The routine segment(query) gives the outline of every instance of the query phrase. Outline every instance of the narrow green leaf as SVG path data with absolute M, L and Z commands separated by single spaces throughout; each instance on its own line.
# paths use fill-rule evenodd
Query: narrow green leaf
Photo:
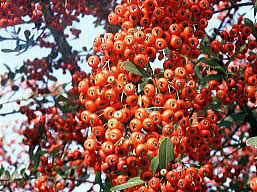
M 103 185 L 102 184 L 101 172 L 96 172 L 95 180 L 95 184 Z
M 218 122 L 218 126 L 221 128 L 226 128 L 232 126 L 232 122 L 230 121 L 222 120 L 219 124 Z
M 40 160 L 41 152 L 41 150 L 39 146 L 35 154 L 34 155 L 34 168 L 37 168 L 39 164 Z
M 5 167 L 1 166 L 0 171 L 0 175 L 1 177 L 4 172 L 4 168 Z
M 3 64 L 10 73 L 12 71 L 10 67 L 8 66 L 10 65 L 4 64 Z
M 3 107 L 3 104 L 0 104 L 0 111 Z
M 151 161 L 151 169 L 153 173 L 154 175 L 159 165 L 159 156 L 155 156 Z
M 246 140 L 246 144 L 247 146 L 251 146 L 257 148 L 257 137 L 251 137 Z
M 174 157 L 173 144 L 170 140 L 170 139 L 166 137 L 161 141 L 159 151 L 159 166 L 161 169 L 165 169 L 168 168 L 168 163 L 174 160 Z
M 130 187 L 135 187 L 133 186 L 141 185 L 145 183 L 146 182 L 137 177 L 137 179 L 132 180 L 134 181 L 127 182 L 125 183 L 111 188 L 110 190 L 113 191 L 121 190 L 126 189 Z
M 200 67 L 199 64 L 196 64 L 194 68 L 194 70 L 198 78 L 201 79 L 202 77 L 202 75 L 200 71 Z
M 131 72 L 136 75 L 143 76 L 145 76 L 146 78 L 147 74 L 147 73 L 143 68 L 139 69 L 140 68 L 136 66 L 133 62 L 129 61 L 124 61 L 122 64 L 123 67 L 130 72 Z
M 8 49 L 1 49 L 2 52 L 7 53 L 16 52 L 16 50 Z
M 140 178 L 138 175 L 138 177 L 134 177 L 129 179 L 127 182 L 133 182 L 141 179 Z

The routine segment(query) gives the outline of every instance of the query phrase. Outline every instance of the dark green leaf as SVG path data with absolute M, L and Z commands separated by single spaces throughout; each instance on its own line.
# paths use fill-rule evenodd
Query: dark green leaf
M 0 178 L 4 172 L 4 170 L 5 170 L 3 166 L 1 166 L 0 171 Z
M 224 118 L 218 125 L 220 127 L 230 127 L 234 122 L 238 125 L 237 126 L 241 125 L 244 121 L 246 117 L 247 114 L 244 112 L 240 112 L 238 113 L 234 113 Z
M 26 170 L 28 169 L 24 168 L 20 170 L 20 173 L 23 178 L 27 179 L 29 177 L 26 172 Z
M 249 159 L 249 155 L 244 155 L 246 156 L 242 156 L 238 163 L 242 165 L 242 166 L 246 166 L 248 163 Z
M 218 126 L 221 128 L 226 128 L 231 126 L 233 124 L 231 123 L 233 122 L 229 121 L 222 120 L 219 124 L 218 122 Z
M 37 168 L 39 164 L 40 160 L 41 152 L 41 150 L 39 146 L 35 154 L 34 155 L 33 160 L 34 158 L 34 168 Z
M 235 113 L 231 115 L 232 118 L 235 123 L 236 121 L 236 123 L 238 126 L 242 124 L 244 121 L 246 117 L 247 113 L 243 112 L 238 112 L 240 113 Z
M 246 144 L 247 146 L 251 146 L 257 148 L 257 137 L 251 137 L 246 140 Z
M 101 172 L 96 172 L 95 180 L 95 184 L 103 185 L 102 184 Z
M 0 111 L 3 107 L 3 104 L 0 104 Z
M 170 139 L 166 137 L 161 141 L 159 151 L 159 166 L 161 169 L 165 169 L 168 168 L 168 163 L 174 160 L 174 157 L 173 144 L 170 140 Z
M 5 86 L 7 82 L 7 79 L 1 79 L 1 86 Z
M 151 161 L 151 169 L 153 173 L 154 175 L 159 165 L 159 156 L 155 156 Z
M 16 52 L 16 50 L 8 49 L 1 49 L 2 52 L 7 53 Z
M 216 59 L 203 57 L 204 58 L 200 58 L 199 61 L 200 62 L 204 63 L 210 66 L 219 66 L 219 63 Z
M 6 64 L 3 64 L 10 73 L 12 71 L 10 67 Z
M 15 73 L 11 72 L 9 72 L 8 75 L 8 79 L 9 79 L 13 80 L 15 76 Z
M 147 72 L 142 68 L 137 67 L 133 62 L 129 61 L 124 61 L 122 64 L 123 67 L 130 72 L 131 72 L 136 75 L 143 76 L 147 76 Z
M 126 189 L 130 187 L 131 187 L 144 184 L 146 182 L 137 177 L 138 178 L 132 181 L 128 182 L 125 183 L 111 188 L 111 191 L 114 191 Z

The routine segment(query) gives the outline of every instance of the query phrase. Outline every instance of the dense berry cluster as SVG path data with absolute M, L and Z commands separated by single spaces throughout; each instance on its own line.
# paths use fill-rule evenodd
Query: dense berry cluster
M 145 1 L 126 1 L 115 7 L 115 11 L 108 16 L 110 24 L 121 24 L 121 31 L 114 34 L 108 32 L 102 37 L 95 38 L 93 51 L 102 53 L 102 57 L 95 55 L 88 57 L 88 65 L 92 67 L 92 74 L 79 83 L 80 101 L 86 109 L 79 113 L 82 121 L 88 126 L 92 133 L 84 143 L 84 147 L 88 154 L 85 158 L 86 164 L 104 172 L 111 178 L 116 178 L 114 184 L 118 185 L 126 182 L 126 178 L 130 178 L 139 175 L 145 180 L 149 180 L 147 189 L 158 191 L 161 186 L 170 191 L 187 188 L 196 190 L 204 191 L 204 188 L 198 189 L 195 181 L 191 177 L 191 188 L 183 179 L 179 179 L 175 171 L 170 166 L 167 177 L 168 183 L 164 184 L 151 171 L 150 166 L 151 158 L 155 157 L 158 153 L 160 141 L 163 137 L 169 137 L 174 146 L 174 154 L 176 158 L 187 155 L 192 160 L 201 162 L 209 158 L 211 149 L 219 149 L 223 132 L 217 124 L 224 117 L 222 113 L 212 110 L 206 110 L 207 113 L 203 113 L 203 109 L 218 101 L 224 106 L 234 103 L 239 105 L 245 104 L 249 101 L 256 102 L 256 77 L 251 64 L 257 61 L 255 57 L 248 56 L 248 50 L 256 49 L 256 41 L 247 39 L 251 34 L 251 28 L 243 24 L 234 25 L 230 32 L 224 31 L 220 33 L 223 42 L 216 40 L 210 43 L 214 54 L 223 53 L 230 57 L 235 54 L 235 58 L 244 59 L 247 55 L 248 64 L 240 65 L 235 62 L 231 63 L 226 63 L 220 68 L 213 68 L 205 62 L 197 62 L 200 54 L 199 45 L 199 40 L 205 37 L 204 31 L 213 12 L 210 7 L 211 1 L 202 0 L 198 1 L 161 1 L 147 0 Z M 201 84 L 199 76 L 195 71 L 195 67 L 199 67 L 199 73 L 204 77 L 224 73 L 224 69 L 228 70 L 229 76 L 208 82 L 207 86 L 198 86 Z M 151 69 L 157 56 L 162 63 L 162 68 Z M 140 71 L 141 75 L 133 72 L 127 65 L 132 65 Z M 208 176 L 213 174 L 210 165 Z M 246 45 L 243 49 L 239 50 L 242 45 Z M 139 191 L 145 191 L 142 186 Z M 201 177 L 206 176 L 201 173 Z
M 21 105 L 22 101 L 16 100 L 20 107 L 19 112 L 27 116 L 27 124 L 22 125 L 25 144 L 29 146 L 30 163 L 29 168 L 32 183 L 36 192 L 71 190 L 82 182 L 103 185 L 98 173 L 104 173 L 111 185 L 116 187 L 137 178 L 140 184 L 128 187 L 123 191 L 151 192 L 156 191 L 171 192 L 208 191 L 210 186 L 218 191 L 218 186 L 225 183 L 229 177 L 232 185 L 238 185 L 242 190 L 249 179 L 251 189 L 257 191 L 257 177 L 245 178 L 252 166 L 257 166 L 253 157 L 256 151 L 245 150 L 245 138 L 257 134 L 254 110 L 257 103 L 257 57 L 256 53 L 257 43 L 256 25 L 240 16 L 236 19 L 237 23 L 221 30 L 222 26 L 214 30 L 211 36 L 206 31 L 208 23 L 218 8 L 225 11 L 237 10 L 239 1 L 195 0 L 122 0 L 117 6 L 116 1 L 52 0 L 41 1 L 11 0 L 0 3 L 0 28 L 30 22 L 34 23 L 38 31 L 42 30 L 41 35 L 34 40 L 28 30 L 24 32 L 27 41 L 26 47 L 37 45 L 41 48 L 50 48 L 51 52 L 48 56 L 40 59 L 26 60 L 23 67 L 15 71 L 26 74 L 22 82 L 35 93 L 30 97 L 42 97 L 26 105 Z M 118 28 L 118 32 L 108 32 L 103 35 L 95 37 L 92 50 L 95 53 L 87 56 L 87 63 L 91 68 L 91 73 L 82 72 L 79 66 L 83 57 L 68 44 L 64 30 L 81 16 L 79 15 L 92 14 Z M 51 89 L 49 85 L 57 80 L 53 73 L 55 69 L 62 69 L 64 74 L 69 71 L 72 76 L 71 81 L 72 89 L 64 94 L 65 85 Z M 87 180 L 91 168 L 98 177 L 95 182 Z M 81 31 L 70 27 L 71 34 L 78 38 Z M 168 162 L 155 162 L 162 160 L 162 150 L 166 150 Z M 234 18 L 233 14 L 227 16 L 220 14 L 221 19 L 228 17 Z M 165 140 L 170 149 L 162 149 Z M 11 70 L 5 78 L 14 76 Z M 116 5 L 108 16 L 109 8 Z M 47 96 L 54 96 L 49 101 Z

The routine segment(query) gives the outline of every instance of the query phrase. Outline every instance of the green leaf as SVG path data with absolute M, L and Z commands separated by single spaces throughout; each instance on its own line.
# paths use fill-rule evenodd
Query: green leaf
M 1 49 L 2 52 L 7 53 L 16 52 L 16 50 L 8 49 Z
M 146 71 L 142 68 L 137 67 L 133 62 L 129 61 L 124 61 L 122 64 L 123 67 L 130 72 L 131 72 L 136 75 L 143 76 L 145 77 L 148 76 Z
M 243 166 L 246 166 L 248 163 L 249 159 L 249 155 L 244 155 L 246 156 L 242 156 L 238 162 L 240 164 Z
M 194 70 L 198 78 L 201 79 L 202 77 L 202 75 L 200 71 L 200 67 L 199 64 L 196 64 L 194 68 Z
M 4 168 L 5 167 L 1 166 L 0 171 L 0 175 L 1 177 L 4 172 Z
M 255 38 L 257 39 L 257 33 L 255 29 L 254 24 L 250 19 L 246 18 L 244 18 L 244 24 L 248 26 L 252 29 L 252 33 Z
M 153 175 L 156 171 L 159 165 L 159 156 L 155 156 L 151 161 L 151 169 L 153 173 Z
M 146 182 L 142 180 L 138 177 L 136 177 L 136 178 L 129 182 L 129 181 L 125 183 L 111 188 L 110 190 L 113 191 L 126 189 L 130 187 L 135 187 L 133 186 L 141 185 L 145 183 Z
M 5 86 L 7 82 L 7 79 L 1 79 L 1 86 Z
M 23 178 L 28 179 L 29 177 L 26 172 L 26 170 L 28 169 L 24 168 L 20 170 L 20 173 Z
M 15 76 L 15 73 L 14 73 L 10 71 L 8 74 L 8 79 L 9 79 L 13 80 Z
M 102 184 L 101 172 L 96 172 L 95 180 L 95 184 L 103 185 Z
M 133 182 L 141 179 L 140 178 L 138 175 L 138 177 L 134 177 L 129 179 L 127 182 Z
M 3 107 L 3 104 L 0 104 L 0 111 Z
M 174 153 L 173 144 L 168 137 L 166 137 L 161 141 L 159 151 L 159 166 L 161 169 L 165 169 L 168 168 L 168 163 L 174 160 Z
M 246 144 L 247 146 L 251 146 L 257 148 L 257 137 L 251 137 L 246 140 Z
M 234 113 L 224 118 L 218 125 L 220 127 L 230 127 L 234 122 L 238 125 L 236 126 L 240 126 L 244 121 L 246 117 L 247 113 L 242 111 L 243 112 Z
M 3 64 L 10 73 L 12 71 L 10 67 L 6 64 Z

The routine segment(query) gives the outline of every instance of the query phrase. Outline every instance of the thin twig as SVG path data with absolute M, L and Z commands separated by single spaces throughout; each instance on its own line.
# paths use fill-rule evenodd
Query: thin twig
M 253 2 L 249 2 L 247 3 L 243 3 L 235 4 L 231 6 L 221 9 L 216 10 L 212 13 L 214 14 L 225 11 L 237 8 L 245 6 L 252 6 L 253 4 Z

